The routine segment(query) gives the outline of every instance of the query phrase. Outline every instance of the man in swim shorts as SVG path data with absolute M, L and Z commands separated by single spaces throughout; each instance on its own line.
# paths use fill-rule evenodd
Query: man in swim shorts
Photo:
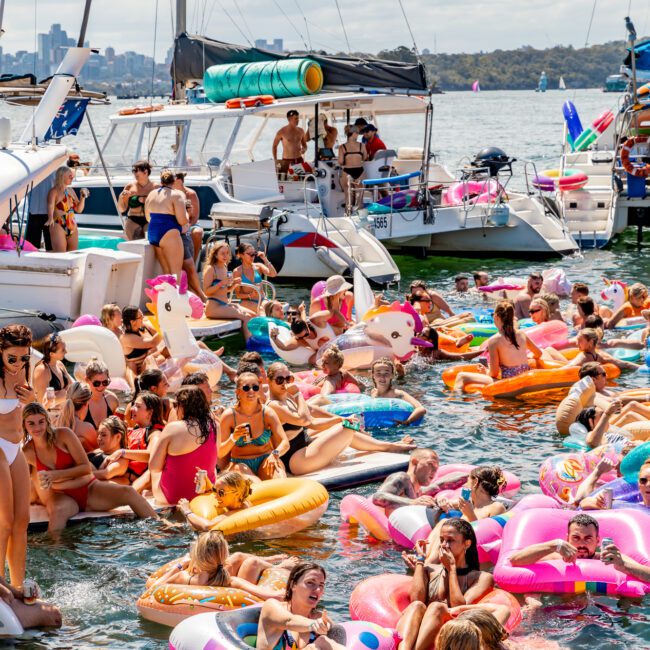
M 396 472 L 387 477 L 377 492 L 373 495 L 372 500 L 375 505 L 384 508 L 387 516 L 397 508 L 407 505 L 423 505 L 433 507 L 438 507 L 435 498 L 424 493 L 433 492 L 449 487 L 449 479 L 455 485 L 460 481 L 461 486 L 467 480 L 467 473 L 460 477 L 458 475 L 446 477 L 435 483 L 431 484 L 439 467 L 439 457 L 433 449 L 419 448 L 411 452 L 408 469 L 404 472 Z
M 276 162 L 277 171 L 282 174 L 286 174 L 292 165 L 305 162 L 303 156 L 307 149 L 307 140 L 305 131 L 298 126 L 300 118 L 298 110 L 292 109 L 286 113 L 288 124 L 280 129 L 277 133 L 273 142 L 272 149 L 273 158 Z M 281 159 L 278 159 L 278 147 L 281 142 L 283 150 Z
M 514 299 L 515 315 L 516 319 L 529 318 L 529 309 L 531 301 L 540 293 L 544 279 L 540 273 L 531 273 L 528 280 L 526 289 L 521 291 Z

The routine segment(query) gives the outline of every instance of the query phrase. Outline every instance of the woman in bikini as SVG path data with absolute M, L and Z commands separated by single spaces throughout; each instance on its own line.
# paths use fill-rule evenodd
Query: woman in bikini
M 3 575 L 8 561 L 11 586 L 20 587 L 25 577 L 25 571 L 30 489 L 29 469 L 21 448 L 22 434 L 22 413 L 24 405 L 35 400 L 35 393 L 29 384 L 31 332 L 27 327 L 20 325 L 11 325 L 0 329 L 0 569 Z
M 289 450 L 290 445 L 279 419 L 273 410 L 262 403 L 260 399 L 260 381 L 257 375 L 250 372 L 244 372 L 237 377 L 236 390 L 236 402 L 234 406 L 225 410 L 220 419 L 219 436 L 219 458 L 223 461 L 230 460 L 226 470 L 237 471 L 256 480 L 273 478 L 284 478 L 287 474 L 279 458 Z
M 47 388 L 53 388 L 55 392 L 55 399 L 59 402 L 64 401 L 67 395 L 67 389 L 74 381 L 67 371 L 63 362 L 66 352 L 66 345 L 62 338 L 54 332 L 45 341 L 42 347 L 43 358 L 37 363 L 34 369 L 33 383 L 37 401 L 43 402 Z
M 462 390 L 465 385 L 473 383 L 488 385 L 499 379 L 505 379 L 515 377 L 531 369 L 528 362 L 528 351 L 530 351 L 537 360 L 542 356 L 542 351 L 522 332 L 515 329 L 514 318 L 515 313 L 513 305 L 509 302 L 505 301 L 498 303 L 494 313 L 494 323 L 499 331 L 487 341 L 487 349 L 489 353 L 489 368 L 486 374 L 475 372 L 461 372 L 457 375 L 454 390 Z
M 140 376 L 136 378 L 135 385 L 136 391 L 131 402 L 126 407 L 124 418 L 129 427 L 137 426 L 132 417 L 134 417 L 132 411 L 136 400 L 139 395 L 144 392 L 154 393 L 161 401 L 162 409 L 162 420 L 166 423 L 169 419 L 172 408 L 172 402 L 168 395 L 170 384 L 165 374 L 159 368 L 148 368 L 142 372 Z
M 58 422 L 59 426 L 71 429 L 77 436 L 86 452 L 89 453 L 97 448 L 97 430 L 93 424 L 89 423 L 86 419 L 88 413 L 88 409 L 92 394 L 90 387 L 86 383 L 80 382 L 75 382 L 68 388 L 68 397 L 66 401 L 63 405 L 61 414 Z
M 93 469 L 93 475 L 99 480 L 109 480 L 122 485 L 131 485 L 128 474 L 129 462 L 121 456 L 111 461 L 111 456 L 126 445 L 127 428 L 123 421 L 115 415 L 111 415 L 100 423 L 97 436 L 98 448 L 87 455 Z
M 83 188 L 80 193 L 82 198 L 78 198 L 74 190 L 70 187 L 74 179 L 74 171 L 67 166 L 63 166 L 56 171 L 54 185 L 48 194 L 47 202 L 48 208 L 48 220 L 46 224 L 49 228 L 53 252 L 62 252 L 78 250 L 78 230 L 75 218 L 75 212 L 83 212 L 88 191 Z
M 605 328 L 610 329 L 615 328 L 620 321 L 626 318 L 640 317 L 644 309 L 650 308 L 650 300 L 647 287 L 641 283 L 636 283 L 629 287 L 627 300 L 623 305 L 612 314 L 610 318 L 605 319 Z
M 219 241 L 212 246 L 209 253 L 206 267 L 203 273 L 203 290 L 207 298 L 205 312 L 206 318 L 217 319 L 236 319 L 242 321 L 242 330 L 246 341 L 250 336 L 247 326 L 248 321 L 255 316 L 255 312 L 240 305 L 231 303 L 230 294 L 242 281 L 241 277 L 235 278 L 228 269 L 232 256 L 229 243 L 225 241 Z
M 197 469 L 205 470 L 210 481 L 214 482 L 216 478 L 217 455 L 216 426 L 211 414 L 210 405 L 204 393 L 196 386 L 181 387 L 176 396 L 176 412 L 178 419 L 167 424 L 151 443 L 149 466 L 154 497 L 158 503 L 176 505 L 181 498 L 191 499 L 196 495 L 194 479 Z
M 470 523 L 460 519 L 448 519 L 443 522 L 439 536 L 438 564 L 433 565 L 427 564 L 425 557 L 427 553 L 426 541 L 420 540 L 415 547 L 415 555 L 403 554 L 407 566 L 415 571 L 409 595 L 410 603 L 402 613 L 396 628 L 402 639 L 397 650 L 423 650 L 435 647 L 436 638 L 442 626 L 451 619 L 455 607 L 463 607 L 463 611 L 471 604 L 493 589 L 494 581 L 491 574 L 480 570 L 479 565 L 476 536 Z M 508 607 L 499 610 L 502 624 L 508 617 L 510 612 Z
M 188 227 L 188 218 L 185 201 L 185 196 L 181 191 L 172 188 L 175 178 L 174 173 L 169 170 L 164 170 L 160 177 L 160 186 L 149 193 L 144 204 L 145 214 L 149 224 L 147 236 L 150 243 L 154 248 L 157 259 L 163 269 L 163 273 L 175 275 L 180 284 L 183 263 L 184 251 L 181 235 Z
M 237 247 L 236 254 L 242 264 L 233 271 L 233 279 L 241 281 L 235 287 L 235 294 L 241 301 L 241 306 L 260 316 L 260 306 L 264 297 L 261 284 L 265 276 L 272 278 L 277 276 L 277 271 L 263 250 L 258 251 L 250 243 L 242 242 Z M 260 262 L 255 262 L 255 258 L 259 258 Z
M 128 306 L 123 309 L 122 314 L 124 332 L 120 338 L 128 369 L 132 375 L 136 377 L 143 371 L 145 362 L 148 356 L 156 352 L 160 344 L 163 340 L 163 336 L 152 328 L 144 324 L 144 316 L 141 310 L 135 306 Z
M 409 451 L 414 447 L 412 438 L 408 435 L 396 443 L 377 440 L 368 435 L 353 428 L 350 420 L 329 413 L 320 407 L 307 403 L 295 384 L 293 375 L 284 363 L 276 362 L 271 365 L 267 372 L 269 381 L 270 397 L 268 405 L 278 416 L 289 442 L 289 448 L 280 458 L 286 469 L 296 476 L 319 470 L 329 465 L 347 446 L 364 451 L 383 451 L 399 453 Z
M 342 169 L 341 180 L 341 184 L 346 200 L 346 213 L 350 213 L 353 207 L 357 209 L 362 206 L 363 193 L 360 190 L 360 185 L 359 181 L 363 175 L 364 171 L 363 163 L 368 159 L 365 145 L 357 141 L 359 134 L 359 128 L 353 125 L 346 125 L 344 131 L 347 139 L 345 143 L 339 146 L 338 155 L 338 163 Z
M 127 504 L 138 517 L 159 518 L 148 502 L 131 487 L 107 481 L 99 481 L 93 476 L 92 467 L 77 436 L 69 428 L 52 426 L 47 411 L 36 401 L 23 408 L 22 423 L 25 438 L 24 451 L 27 461 L 36 471 L 33 483 L 39 499 L 46 508 L 48 515 L 48 532 L 62 530 L 70 518 L 82 511 L 107 511 Z
M 119 400 L 115 394 L 107 390 L 110 380 L 109 372 L 107 366 L 101 361 L 94 360 L 88 364 L 85 371 L 86 381 L 91 390 L 91 398 L 88 405 L 88 410 L 83 420 L 92 425 L 97 430 L 101 422 L 114 413 L 119 405 Z
M 148 224 L 145 215 L 144 205 L 147 197 L 155 188 L 154 183 L 150 180 L 151 166 L 147 160 L 140 160 L 134 163 L 132 170 L 135 179 L 125 186 L 118 199 L 118 206 L 121 213 L 127 212 L 127 219 L 124 226 L 126 237 L 130 240 L 146 238 Z
M 352 311 L 354 304 L 354 295 L 350 290 L 353 286 L 345 280 L 341 275 L 335 275 L 328 278 L 326 282 L 324 291 L 318 296 L 312 299 L 309 312 L 311 317 L 319 314 L 324 311 L 329 311 L 330 315 L 327 321 L 332 327 L 336 335 L 339 335 L 354 325 L 352 318 Z

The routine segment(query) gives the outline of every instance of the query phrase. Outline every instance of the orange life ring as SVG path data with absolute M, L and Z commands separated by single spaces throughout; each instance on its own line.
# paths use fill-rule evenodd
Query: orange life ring
M 630 159 L 632 149 L 635 145 L 640 144 L 647 143 L 649 138 L 648 136 L 634 136 L 636 137 L 628 138 L 622 146 L 620 153 L 621 163 L 626 172 L 633 176 L 638 177 L 647 178 L 650 174 L 650 164 L 646 163 L 643 167 L 635 167 Z
M 117 113 L 120 115 L 127 115 L 142 114 L 151 112 L 155 112 L 163 110 L 164 106 L 159 104 L 153 105 L 138 106 L 127 108 L 122 109 Z
M 228 110 L 229 109 L 241 108 L 243 104 L 241 103 L 243 102 L 242 98 L 233 98 L 228 100 L 225 102 L 225 106 Z
M 248 97 L 243 100 L 244 107 L 256 107 L 264 105 L 268 105 L 274 103 L 275 99 L 272 95 L 260 95 L 258 96 L 254 96 Z

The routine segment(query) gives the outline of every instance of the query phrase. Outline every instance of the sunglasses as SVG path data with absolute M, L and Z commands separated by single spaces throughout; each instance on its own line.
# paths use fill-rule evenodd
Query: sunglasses
M 247 251 L 243 254 L 250 256 L 254 256 L 253 257 L 258 253 L 255 251 Z
M 137 167 L 132 169 L 132 173 L 140 172 L 144 172 L 147 171 L 143 168 L 137 168 Z
M 532 314 L 537 313 L 541 311 L 541 309 L 531 309 L 533 310 L 529 310 L 529 314 Z
M 217 496 L 217 497 L 222 498 L 226 496 L 228 494 L 233 493 L 235 492 L 231 490 L 227 490 L 223 488 L 216 488 L 215 487 L 214 492 Z
M 101 386 L 107 387 L 110 383 L 111 381 L 110 379 L 107 379 L 103 380 L 94 380 L 92 383 L 93 387 L 97 388 Z
M 606 372 L 600 372 L 596 374 L 596 377 L 605 377 L 607 376 Z
M 261 389 L 260 388 L 259 384 L 251 385 L 246 384 L 246 385 L 241 386 L 241 389 L 246 393 L 252 390 L 252 391 L 257 392 Z
M 20 360 L 21 362 L 25 364 L 29 362 L 30 361 L 31 355 L 30 354 L 26 354 L 19 357 L 12 355 L 8 355 L 7 358 L 7 362 L 10 364 L 14 364 L 18 361 Z
M 279 385 L 294 383 L 294 378 L 291 374 L 287 376 L 278 376 L 274 378 L 274 382 Z
M 290 316 L 298 316 L 299 314 L 299 312 L 297 311 L 289 311 L 286 313 Z
M 646 485 L 647 484 L 649 479 L 647 477 L 643 477 L 638 479 L 639 484 L 644 485 Z

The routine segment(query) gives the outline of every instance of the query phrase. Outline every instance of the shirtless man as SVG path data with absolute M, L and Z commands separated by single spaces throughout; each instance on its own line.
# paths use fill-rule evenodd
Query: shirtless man
M 521 291 L 516 297 L 514 301 L 515 313 L 515 318 L 519 319 L 528 318 L 529 316 L 529 309 L 531 301 L 540 293 L 543 282 L 543 278 L 541 274 L 537 273 L 531 273 L 528 280 L 526 289 Z
M 156 187 L 150 179 L 151 167 L 148 161 L 140 160 L 134 164 L 132 170 L 135 180 L 127 184 L 118 197 L 118 206 L 121 214 L 128 211 L 124 228 L 127 240 L 141 239 L 146 237 L 147 225 L 144 208 L 144 204 L 147 196 Z
M 376 506 L 383 507 L 387 516 L 400 507 L 410 505 L 423 505 L 433 507 L 437 507 L 436 498 L 425 493 L 436 492 L 458 483 L 464 484 L 467 478 L 467 474 L 451 476 L 447 476 L 435 483 L 431 484 L 439 467 L 439 459 L 437 454 L 434 450 L 423 448 L 412 450 L 408 467 L 405 472 L 397 472 L 387 477 L 377 492 L 373 495 L 372 500 Z
M 272 149 L 273 157 L 276 163 L 276 167 L 279 173 L 287 173 L 291 165 L 304 162 L 303 155 L 307 149 L 307 139 L 305 131 L 298 126 L 299 122 L 299 114 L 297 110 L 291 108 L 286 115 L 288 124 L 280 129 L 277 133 L 273 142 Z M 281 159 L 278 159 L 278 147 L 281 142 L 283 150 Z
M 473 277 L 475 284 L 475 289 L 489 285 L 489 277 L 487 271 L 473 271 Z

